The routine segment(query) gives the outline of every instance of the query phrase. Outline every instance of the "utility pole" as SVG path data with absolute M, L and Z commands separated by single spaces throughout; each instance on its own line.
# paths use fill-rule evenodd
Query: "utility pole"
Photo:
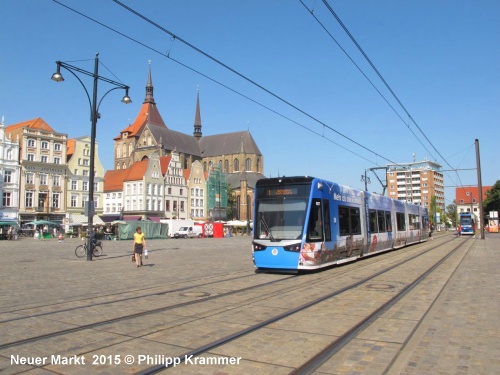
M 476 157 L 477 171 L 478 185 L 479 205 L 478 209 L 479 213 L 478 214 L 481 227 L 480 235 L 480 239 L 484 240 L 485 236 L 484 229 L 484 224 L 483 215 L 484 217 L 483 208 L 483 202 L 482 187 L 481 168 L 480 161 L 479 142 L 477 138 L 475 141 Z

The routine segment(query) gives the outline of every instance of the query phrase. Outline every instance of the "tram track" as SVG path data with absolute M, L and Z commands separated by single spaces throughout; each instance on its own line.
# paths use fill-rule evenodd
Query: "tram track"
M 139 298 L 164 295 L 197 289 L 198 288 L 241 279 L 257 277 L 260 273 L 245 271 L 239 271 L 231 274 L 239 274 L 243 273 L 243 275 L 232 277 L 225 279 L 219 279 L 230 275 L 228 274 L 223 274 L 207 276 L 181 281 L 176 284 L 185 284 L 210 279 L 217 279 L 213 281 L 200 283 L 173 289 L 170 288 L 172 285 L 167 289 L 158 286 L 143 288 L 131 289 L 117 293 L 112 293 L 72 300 L 64 302 L 64 304 L 77 304 L 88 300 L 88 304 L 72 307 L 54 310 L 53 306 L 60 306 L 62 303 L 52 303 L 0 311 L 4 314 L 21 314 L 27 311 L 46 308 L 52 308 L 47 312 L 30 314 L 29 318 L 47 316 L 52 314 L 64 312 L 73 311 L 90 307 L 110 305 L 110 304 L 129 301 Z M 92 302 L 92 301 L 105 299 L 111 297 L 134 294 L 135 295 L 114 300 L 101 302 Z M 21 317 L 0 320 L 0 323 L 6 323 L 23 319 L 27 319 L 28 317 L 19 316 Z M 368 266 L 368 260 L 364 258 L 363 263 L 357 263 L 361 266 Z M 324 274 L 323 270 L 318 270 L 311 273 Z M 326 279 L 321 278 L 322 282 L 331 277 L 327 275 Z M 342 269 L 337 266 L 333 266 L 329 268 Z M 279 280 L 286 280 L 293 277 L 287 277 Z M 398 250 L 394 250 L 393 253 L 398 253 Z M 137 293 L 147 292 L 143 294 L 137 294 Z M 290 276 L 296 276 L 295 274 Z
M 177 357 L 181 364 L 187 358 L 197 357 L 214 349 L 220 347 L 249 334 L 254 333 L 265 327 L 298 313 L 303 312 L 309 308 L 346 292 L 354 289 L 390 271 L 432 251 L 440 245 L 436 245 L 429 249 L 387 267 L 367 277 L 315 299 L 239 331 L 213 341 L 197 348 L 189 351 Z M 375 312 L 371 314 L 308 361 L 303 364 L 304 368 L 298 368 L 292 373 L 297 374 L 302 374 L 311 366 L 313 371 L 344 346 L 354 338 L 356 333 L 368 325 L 389 308 L 396 303 L 414 288 L 431 273 L 466 243 L 463 241 L 411 283 L 406 286 L 395 296 L 389 301 L 378 308 Z M 173 368 L 173 366 L 161 364 L 146 369 L 137 373 L 140 375 L 147 375 L 156 373 Z
M 327 284 L 341 276 L 353 272 L 354 267 L 358 270 L 365 268 L 375 267 L 380 262 L 392 261 L 391 265 L 373 275 L 369 278 L 357 281 L 343 288 L 340 288 L 324 297 L 313 300 L 248 328 L 218 339 L 197 349 L 189 351 L 187 355 L 199 355 L 238 338 L 256 331 L 261 328 L 299 312 L 324 300 L 340 294 L 382 274 L 395 267 L 432 251 L 441 245 L 440 240 L 433 243 L 426 243 L 433 246 L 423 251 L 419 250 L 408 258 L 395 262 L 398 257 L 407 257 L 410 251 L 417 248 L 410 247 L 404 251 L 395 251 L 387 254 L 393 254 L 388 258 L 381 254 L 377 256 L 368 258 L 359 262 L 348 264 L 301 277 L 294 275 L 262 283 L 241 288 L 218 294 L 139 312 L 115 318 L 102 320 L 48 333 L 14 341 L 0 345 L 0 349 L 13 348 L 47 339 L 61 337 L 85 330 L 101 329 L 110 324 L 121 322 L 177 309 L 183 307 L 213 301 L 225 297 L 230 298 L 235 295 L 258 291 L 268 286 L 277 285 L 281 288 L 261 292 L 258 298 L 254 298 L 243 304 L 238 304 L 233 308 L 240 308 L 246 304 L 250 305 L 257 302 L 270 301 L 280 295 L 293 292 L 312 282 L 319 284 Z M 253 273 L 222 280 L 215 280 L 209 283 L 202 283 L 174 289 L 162 289 L 136 296 L 123 298 L 117 300 L 91 304 L 67 309 L 60 309 L 50 312 L 33 315 L 29 317 L 41 317 L 51 320 L 50 315 L 84 308 L 90 306 L 110 305 L 114 303 L 127 301 L 133 298 L 145 298 L 192 290 L 202 287 L 212 286 L 217 284 L 262 275 Z M 152 373 L 165 369 L 164 365 L 154 369 L 148 369 L 143 373 Z M 211 316 L 206 315 L 201 318 L 195 317 L 186 322 L 191 323 Z M 290 280 L 297 280 L 290 286 L 280 285 L 283 281 L 288 284 Z M 13 322 L 23 318 L 17 318 L 7 319 L 1 322 Z M 234 307 L 230 307 L 224 311 L 229 311 Z M 21 313 L 24 308 L 16 311 Z M 195 280 L 208 279 L 204 277 Z M 155 332 L 148 332 L 145 336 Z M 218 275 L 223 277 L 228 274 Z
M 252 291 L 289 280 L 297 278 L 297 275 L 287 275 L 286 277 L 259 284 L 246 287 L 215 295 L 209 296 L 171 305 L 118 317 L 85 324 L 80 324 L 74 327 L 1 344 L 0 350 L 30 343 L 55 337 L 62 336 L 81 331 L 101 327 L 115 323 L 134 319 L 140 316 L 153 315 L 161 312 L 170 311 L 187 306 L 232 296 L 241 293 Z M 33 318 L 43 318 L 50 319 L 51 315 L 67 312 L 71 312 L 91 307 L 111 305 L 136 299 L 184 292 L 202 287 L 233 281 L 249 277 L 257 277 L 261 274 L 253 273 L 227 279 L 217 280 L 207 283 L 202 283 L 174 289 L 162 289 L 151 292 L 118 299 L 114 300 L 95 303 L 94 302 L 83 305 L 33 314 L 26 316 L 21 316 L 2 320 L 0 323 L 12 323 Z M 290 287 L 284 287 L 269 293 L 264 293 L 256 300 L 252 300 L 251 303 L 273 298 L 277 295 L 285 293 L 289 293 L 295 290 L 303 288 L 309 281 L 304 279 L 304 281 Z M 352 272 L 341 267 L 334 268 L 339 271 L 333 275 L 324 272 L 314 273 L 318 276 L 314 282 L 327 282 L 333 278 L 337 278 L 339 274 Z M 19 309 L 8 311 L 10 313 L 20 314 L 35 308 L 46 307 L 51 307 L 55 304 L 48 304 L 43 306 L 31 307 L 24 309 Z M 372 262 L 365 260 L 366 263 L 357 263 L 358 266 L 367 267 L 382 260 L 371 258 Z M 132 292 L 140 292 L 141 290 L 125 291 L 123 294 L 129 294 Z M 123 293 L 115 293 L 104 297 L 119 295 Z M 432 251 L 438 244 L 437 244 L 425 252 Z M 79 302 L 89 299 L 75 300 Z M 89 300 L 93 300 L 99 297 L 93 297 Z M 227 275 L 219 275 L 219 277 L 223 277 Z M 206 277 L 198 279 L 201 280 L 206 279 Z M 74 299 L 71 303 L 75 303 Z
M 459 244 L 435 264 L 406 286 L 398 293 L 388 301 L 382 305 L 369 315 L 314 356 L 302 365 L 291 372 L 290 375 L 300 375 L 312 374 L 322 366 L 327 361 L 344 347 L 355 339 L 361 331 L 366 329 L 384 313 L 398 302 L 416 287 L 422 283 L 426 278 L 440 266 L 459 249 L 467 243 L 463 242 Z M 433 305 L 431 304 L 424 315 L 415 328 L 412 333 L 406 341 L 406 344 Z M 438 299 L 444 289 L 444 285 L 438 294 L 435 298 L 433 303 Z

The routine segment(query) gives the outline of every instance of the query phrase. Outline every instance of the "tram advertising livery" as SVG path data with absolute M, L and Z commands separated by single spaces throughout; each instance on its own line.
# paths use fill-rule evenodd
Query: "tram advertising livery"
M 428 237 L 428 212 L 426 208 L 364 191 L 354 189 L 324 180 L 311 177 L 284 177 L 258 180 L 255 191 L 254 220 L 253 259 L 257 269 L 277 270 L 310 270 L 351 261 L 385 251 L 403 247 L 412 243 L 426 241 Z

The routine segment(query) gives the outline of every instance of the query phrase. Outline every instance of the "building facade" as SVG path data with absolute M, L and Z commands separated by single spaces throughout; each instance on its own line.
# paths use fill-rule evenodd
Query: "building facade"
M 0 189 L 2 196 L 0 203 L 0 222 L 7 222 L 17 223 L 20 194 L 20 172 L 19 153 L 20 148 L 18 138 L 13 141 L 11 133 L 6 136 L 3 116 L 0 125 Z
M 61 224 L 65 222 L 66 210 L 65 198 L 66 194 L 66 178 L 68 171 L 66 162 L 67 146 L 67 134 L 55 132 L 41 117 L 6 127 L 5 131 L 11 139 L 19 139 L 21 172 L 20 178 L 19 221 L 21 225 L 34 220 L 47 220 Z
M 478 186 L 463 186 L 456 189 L 456 196 L 455 201 L 456 205 L 457 219 L 461 213 L 470 212 L 474 213 L 478 219 L 482 217 L 484 220 L 484 213 L 481 212 L 481 208 L 479 204 L 480 200 L 479 190 Z M 493 188 L 491 186 L 482 186 L 482 197 L 483 203 L 487 197 L 486 193 Z M 477 230 L 481 229 L 482 225 L 483 225 L 482 220 L 477 220 Z
M 66 178 L 66 224 L 77 224 L 88 223 L 88 218 L 85 214 L 85 207 L 88 201 L 89 195 L 90 163 L 90 150 L 91 140 L 89 136 L 83 136 L 81 137 L 69 139 L 67 143 L 67 162 L 68 172 Z M 94 169 L 94 202 L 95 214 L 93 223 L 97 224 L 102 222 L 97 216 L 103 214 L 104 200 L 103 196 L 104 182 L 104 169 L 98 157 L 98 145 L 96 141 L 95 148 Z
M 387 172 L 386 176 L 387 184 L 388 196 L 393 199 L 402 200 L 430 208 L 432 196 L 436 196 L 436 206 L 444 211 L 445 207 L 444 190 L 444 180 L 440 165 L 434 162 L 428 161 L 423 161 L 419 162 L 398 164 L 391 164 L 387 165 Z
M 196 161 L 192 163 L 190 170 L 184 170 L 187 172 L 186 179 L 187 188 L 189 192 L 188 209 L 191 219 L 198 220 L 202 220 L 206 218 L 207 208 L 207 196 L 206 192 L 207 188 L 207 183 L 203 167 L 200 161 Z

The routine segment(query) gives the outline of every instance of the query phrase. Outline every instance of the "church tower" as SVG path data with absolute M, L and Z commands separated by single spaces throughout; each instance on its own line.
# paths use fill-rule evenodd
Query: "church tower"
M 151 137 L 146 136 L 146 143 L 139 145 L 139 138 L 146 126 L 153 127 L 167 128 L 157 108 L 154 98 L 154 89 L 152 80 L 151 68 L 149 64 L 147 84 L 145 90 L 145 98 L 138 115 L 133 123 L 120 131 L 120 135 L 114 139 L 115 143 L 114 152 L 114 169 L 125 169 L 131 166 L 135 161 L 139 161 L 145 155 L 152 151 L 144 149 L 143 153 L 135 153 L 136 149 L 140 146 L 153 146 L 148 141 Z
M 196 108 L 194 124 L 194 131 L 193 135 L 198 141 L 202 136 L 202 128 L 200 111 L 199 96 L 199 90 L 198 88 L 197 99 Z

